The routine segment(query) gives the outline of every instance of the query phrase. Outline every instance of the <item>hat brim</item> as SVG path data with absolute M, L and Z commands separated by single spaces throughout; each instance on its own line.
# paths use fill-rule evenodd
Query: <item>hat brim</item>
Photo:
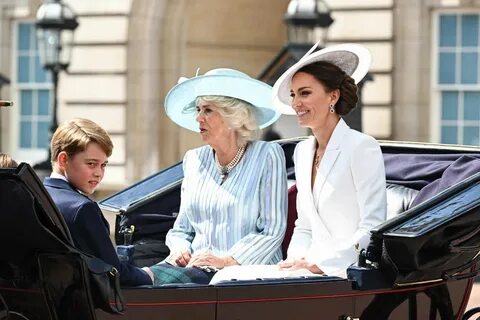
M 202 75 L 186 80 L 173 87 L 168 93 L 165 99 L 165 110 L 170 119 L 180 126 L 192 131 L 199 132 L 199 125 L 196 119 L 195 101 L 198 96 L 224 96 L 239 99 L 247 102 L 254 106 L 255 117 L 260 128 L 264 128 L 274 123 L 281 115 L 274 107 L 271 100 L 272 88 L 268 85 L 255 79 L 231 75 Z
M 322 49 L 304 57 L 291 67 L 284 73 L 280 77 L 273 86 L 272 95 L 273 102 L 275 106 L 282 114 L 295 115 L 295 112 L 291 106 L 291 99 L 290 94 L 292 77 L 296 74 L 298 70 L 305 66 L 318 61 L 327 61 L 337 66 L 354 79 L 355 83 L 359 83 L 364 78 L 367 73 L 371 63 L 371 53 L 364 47 L 357 44 L 341 44 Z

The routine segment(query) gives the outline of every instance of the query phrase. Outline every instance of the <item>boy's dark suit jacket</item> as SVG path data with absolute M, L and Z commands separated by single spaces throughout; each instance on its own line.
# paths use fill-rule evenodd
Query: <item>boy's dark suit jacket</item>
M 150 277 L 142 270 L 124 261 L 120 262 L 109 236 L 109 225 L 96 202 L 81 194 L 71 185 L 62 179 L 51 178 L 47 177 L 44 181 L 44 185 L 64 218 L 68 226 L 73 239 L 77 248 L 96 257 L 100 258 L 118 269 L 120 273 L 121 285 L 131 286 L 152 284 Z

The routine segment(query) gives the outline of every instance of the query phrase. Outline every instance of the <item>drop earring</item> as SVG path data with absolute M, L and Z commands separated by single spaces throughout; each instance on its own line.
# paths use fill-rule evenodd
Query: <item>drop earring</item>
M 330 104 L 329 108 L 329 112 L 332 113 L 336 112 L 335 111 L 334 106 L 333 104 Z

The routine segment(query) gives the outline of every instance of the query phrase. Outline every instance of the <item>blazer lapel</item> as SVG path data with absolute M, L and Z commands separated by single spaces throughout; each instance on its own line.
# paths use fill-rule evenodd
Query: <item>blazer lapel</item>
M 309 138 L 308 143 L 304 144 L 302 150 L 299 150 L 300 154 L 302 154 L 301 162 L 300 171 L 302 175 L 303 176 L 301 180 L 304 181 L 308 182 L 308 187 L 309 189 L 312 183 L 311 178 L 312 180 L 311 172 L 312 168 L 312 164 L 315 151 L 315 146 L 316 142 L 315 137 L 314 138 L 313 136 Z
M 314 205 L 314 201 L 311 188 L 311 181 L 312 177 L 311 175 L 312 165 L 314 154 L 315 145 L 316 141 L 313 136 L 300 144 L 300 148 L 296 151 L 298 156 L 296 160 L 295 167 L 295 172 L 297 177 L 297 181 L 302 182 L 296 186 L 304 191 L 300 193 L 306 197 L 302 203 L 306 208 L 306 212 L 313 212 L 317 213 L 316 207 Z
M 330 173 L 335 162 L 341 150 L 333 149 L 335 150 L 326 150 L 320 164 L 320 166 L 316 176 L 313 193 L 319 195 L 329 174 Z
M 344 135 L 348 132 L 349 128 L 342 118 L 340 120 L 331 136 L 322 159 L 316 176 L 313 193 L 316 197 L 318 199 L 321 193 L 323 187 L 328 176 L 333 169 L 336 160 L 341 151 L 340 145 Z
M 298 151 L 302 155 L 295 164 L 297 177 L 297 180 L 302 181 L 302 185 L 297 185 L 301 190 L 298 195 L 302 195 L 303 198 L 300 198 L 301 203 L 307 215 L 311 216 L 312 222 L 312 228 L 316 230 L 321 234 L 330 235 L 330 234 L 319 214 L 319 210 L 317 210 L 317 204 L 314 199 L 311 187 L 312 169 L 313 160 L 316 142 L 315 137 L 312 136 L 307 143 L 303 143 Z

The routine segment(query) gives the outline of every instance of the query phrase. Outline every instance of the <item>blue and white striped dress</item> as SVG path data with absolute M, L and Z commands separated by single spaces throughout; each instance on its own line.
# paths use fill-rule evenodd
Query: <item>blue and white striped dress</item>
M 166 242 L 171 252 L 186 251 L 193 253 L 209 250 L 216 256 L 232 256 L 240 265 L 259 264 L 273 264 L 279 262 L 282 257 L 280 247 L 285 233 L 287 214 L 287 183 L 284 154 L 279 144 L 261 141 L 254 141 L 249 144 L 243 157 L 228 175 L 224 183 L 220 186 L 221 176 L 215 164 L 213 150 L 209 145 L 188 151 L 184 158 L 183 167 L 185 176 L 182 186 L 180 211 L 173 228 L 167 234 Z

